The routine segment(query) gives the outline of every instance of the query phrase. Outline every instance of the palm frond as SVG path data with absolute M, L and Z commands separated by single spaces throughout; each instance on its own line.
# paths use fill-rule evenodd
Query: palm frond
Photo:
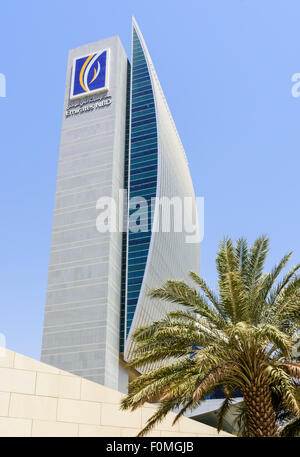
M 204 280 L 195 273 L 190 271 L 190 275 L 194 282 L 199 285 L 202 291 L 206 297 L 212 304 L 214 307 L 220 314 L 225 320 L 226 318 L 226 313 L 224 312 L 224 308 L 222 304 L 219 300 L 215 293 L 210 289 Z
M 269 247 L 269 239 L 265 236 L 261 236 L 255 241 L 250 250 L 248 258 L 248 268 L 247 273 L 246 286 L 248 294 L 248 298 L 251 303 L 252 301 L 253 297 L 253 292 L 255 292 L 255 288 L 262 274 L 265 262 Z
M 202 381 L 196 389 L 193 395 L 193 400 L 196 401 L 203 399 L 203 397 L 207 396 L 209 392 L 210 392 L 217 387 L 222 384 L 222 383 L 230 371 L 230 367 L 226 366 L 220 366 L 213 370 L 209 373 L 207 375 Z
M 223 402 L 217 413 L 217 429 L 219 433 L 223 428 L 223 426 L 226 414 L 228 413 L 233 403 L 233 393 L 235 393 L 231 391 L 230 393 L 226 394 L 225 400 Z
M 280 429 L 280 436 L 283 437 L 300 437 L 300 419 L 298 418 L 294 418 L 286 424 Z
M 235 253 L 238 260 L 238 267 L 241 277 L 244 280 L 242 281 L 246 280 L 248 268 L 248 261 L 249 263 L 248 256 L 248 247 L 247 240 L 244 238 L 239 238 L 236 243 Z
M 207 302 L 204 297 L 201 297 L 195 289 L 193 289 L 182 281 L 177 281 L 171 280 L 166 282 L 164 286 L 159 288 L 153 289 L 149 294 L 152 298 L 161 299 L 169 302 L 174 303 L 185 306 L 193 310 L 209 320 L 216 325 L 225 325 L 224 321 L 221 317 Z

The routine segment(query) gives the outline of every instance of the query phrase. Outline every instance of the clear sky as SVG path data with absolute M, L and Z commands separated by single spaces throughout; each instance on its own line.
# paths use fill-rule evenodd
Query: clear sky
M 219 242 L 226 234 L 234 237 L 245 236 L 252 242 L 258 234 L 265 233 L 272 239 L 268 268 L 288 251 L 294 250 L 293 264 L 300 261 L 299 231 L 300 227 L 299 200 L 299 185 L 300 99 L 291 96 L 292 74 L 300 72 L 300 0 L 190 0 L 185 2 L 177 0 L 117 0 L 84 2 L 76 0 L 44 1 L 2 1 L 0 13 L 0 72 L 7 76 L 7 98 L 0 98 L 1 204 L 0 331 L 6 335 L 7 347 L 38 359 L 40 352 L 57 169 L 67 56 L 69 49 L 116 34 L 120 36 L 126 51 L 130 56 L 131 15 L 136 17 L 145 39 L 188 157 L 196 195 L 205 197 L 205 236 L 201 246 L 201 273 L 214 287 L 215 283 L 215 253 Z

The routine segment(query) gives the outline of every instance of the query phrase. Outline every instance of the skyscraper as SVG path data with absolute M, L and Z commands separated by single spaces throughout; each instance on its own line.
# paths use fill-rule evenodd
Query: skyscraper
M 43 361 L 113 388 L 126 391 L 128 374 L 126 365 L 134 346 L 131 340 L 132 330 L 161 318 L 172 306 L 149 298 L 149 290 L 160 285 L 168 279 L 188 280 L 188 271 L 199 271 L 199 240 L 189 240 L 191 232 L 175 212 L 175 206 L 182 210 L 186 199 L 191 203 L 188 212 L 197 233 L 196 202 L 186 156 L 142 35 L 133 19 L 131 65 L 117 36 L 71 50 L 69 54 L 55 204 L 42 351 Z M 106 202 L 112 202 L 125 217 L 116 230 L 100 231 L 96 221 Z M 121 204 L 122 188 L 127 192 L 125 211 Z M 168 213 L 171 231 L 160 221 Z

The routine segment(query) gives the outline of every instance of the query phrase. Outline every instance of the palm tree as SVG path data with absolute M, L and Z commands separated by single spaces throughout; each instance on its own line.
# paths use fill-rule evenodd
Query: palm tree
M 179 305 L 179 309 L 168 312 L 164 318 L 147 326 L 136 329 L 132 337 L 135 342 L 135 350 L 130 365 L 145 372 L 130 383 L 128 395 L 122 401 L 121 408 L 134 410 L 146 402 L 159 402 L 159 407 L 138 436 L 143 436 L 171 410 L 179 410 L 174 423 L 189 409 L 194 409 L 210 394 L 221 386 L 225 395 L 225 399 L 218 413 L 218 431 L 222 428 L 223 419 L 231 404 L 234 394 L 240 390 L 244 399 L 248 436 L 278 436 L 279 432 L 272 400 L 272 394 L 280 395 L 282 406 L 296 418 L 300 418 L 300 410 L 295 393 L 295 379 L 300 379 L 300 363 L 293 359 L 293 335 L 299 330 L 300 314 L 300 277 L 296 275 L 300 263 L 279 279 L 280 274 L 293 253 L 286 254 L 270 273 L 262 273 L 269 246 L 269 239 L 262 235 L 249 248 L 246 239 L 240 239 L 234 244 L 231 239 L 226 239 L 220 244 L 216 259 L 219 295 L 215 294 L 199 276 L 191 271 L 190 275 L 197 288 L 193 288 L 181 281 L 169 280 L 163 286 L 151 291 L 151 296 L 155 299 L 163 300 Z

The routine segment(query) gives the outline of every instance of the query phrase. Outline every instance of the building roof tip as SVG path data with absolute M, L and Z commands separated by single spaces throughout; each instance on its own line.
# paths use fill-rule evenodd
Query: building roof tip
M 132 15 L 132 25 L 139 30 L 139 26 L 136 19 L 135 20 L 135 16 Z

